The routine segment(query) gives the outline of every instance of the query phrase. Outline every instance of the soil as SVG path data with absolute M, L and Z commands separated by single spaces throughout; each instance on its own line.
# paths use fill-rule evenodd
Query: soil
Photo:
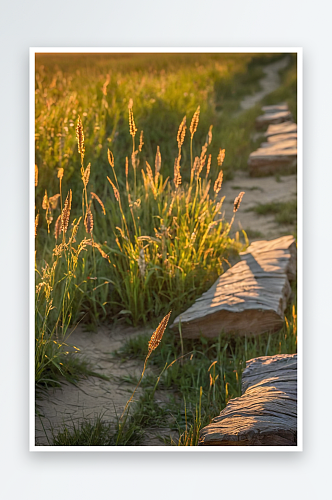
M 37 401 L 36 431 L 35 438 L 36 445 L 45 446 L 52 444 L 52 427 L 55 434 L 65 424 L 69 427 L 84 420 L 93 419 L 98 415 L 106 422 L 114 422 L 121 414 L 134 389 L 134 385 L 124 380 L 125 377 L 133 376 L 139 379 L 143 363 L 135 360 L 123 361 L 113 355 L 114 351 L 119 350 L 129 338 L 152 332 L 149 328 L 135 328 L 117 325 L 108 328 L 104 326 L 99 328 L 97 333 L 86 332 L 80 327 L 76 328 L 67 341 L 79 348 L 82 354 L 89 361 L 96 372 L 107 376 L 110 380 L 105 380 L 95 377 L 90 377 L 82 380 L 76 384 L 63 384 L 61 388 L 51 389 L 43 399 Z M 276 223 L 273 215 L 260 215 L 248 210 L 258 203 L 265 203 L 273 201 L 289 201 L 296 196 L 296 175 L 281 177 L 250 178 L 247 172 L 237 172 L 232 180 L 224 183 L 220 194 L 226 197 L 223 206 L 226 220 L 230 221 L 233 214 L 233 201 L 240 191 L 246 191 L 235 220 L 232 231 L 243 229 L 248 231 L 250 241 L 263 238 L 270 239 L 294 232 L 294 227 L 280 225 Z M 260 81 L 262 90 L 244 99 L 241 104 L 241 109 L 246 110 L 253 106 L 269 93 L 279 87 L 280 81 L 278 72 L 288 64 L 288 57 L 265 67 L 265 77 Z M 177 442 L 177 435 L 167 429 L 153 428 L 146 431 L 143 445 L 164 446 L 163 437 L 171 437 Z M 162 405 L 165 396 L 157 392 L 156 397 Z M 142 390 L 138 389 L 135 395 L 135 401 L 139 398 Z

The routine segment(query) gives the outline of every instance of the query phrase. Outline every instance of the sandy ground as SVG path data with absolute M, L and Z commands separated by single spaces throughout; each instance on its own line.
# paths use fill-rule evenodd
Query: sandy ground
M 143 363 L 133 360 L 123 362 L 112 355 L 115 350 L 119 350 L 128 338 L 145 333 L 153 333 L 147 328 L 136 329 L 125 326 L 116 326 L 111 328 L 101 327 L 97 333 L 85 332 L 80 326 L 71 335 L 69 342 L 79 348 L 92 365 L 94 370 L 109 377 L 109 381 L 93 377 L 82 380 L 76 385 L 65 384 L 60 388 L 49 390 L 47 396 L 37 402 L 38 413 L 36 417 L 36 445 L 47 446 L 52 438 L 51 427 L 56 432 L 65 424 L 69 426 L 80 423 L 83 419 L 93 419 L 100 414 L 105 422 L 115 421 L 116 416 L 121 414 L 135 386 L 123 380 L 128 375 L 140 377 Z M 246 172 L 237 172 L 233 180 L 224 183 L 220 195 L 226 197 L 223 206 L 226 220 L 230 221 L 233 214 L 233 201 L 240 191 L 246 191 L 233 226 L 233 231 L 242 229 L 261 232 L 267 240 L 288 233 L 292 233 L 295 228 L 276 224 L 273 216 L 265 216 L 245 211 L 258 203 L 266 203 L 272 201 L 287 201 L 296 196 L 296 175 L 281 177 L 277 182 L 276 177 L 250 178 Z M 251 108 L 266 95 L 276 89 L 280 83 L 278 71 L 288 65 L 288 58 L 283 59 L 265 67 L 265 76 L 261 81 L 262 90 L 253 95 L 246 97 L 240 105 L 243 110 Z M 159 436 L 172 436 L 176 442 L 177 436 L 168 429 L 148 429 L 143 445 L 164 445 Z M 160 398 L 160 404 L 165 404 L 165 396 L 158 391 L 155 398 Z M 136 401 L 141 393 L 139 389 L 135 395 Z M 251 241 L 262 238 L 250 238 Z

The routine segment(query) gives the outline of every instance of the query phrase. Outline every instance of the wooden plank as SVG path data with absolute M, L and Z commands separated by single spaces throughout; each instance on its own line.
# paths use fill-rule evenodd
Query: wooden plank
M 282 272 L 286 273 L 290 282 L 296 278 L 297 268 L 297 250 L 295 240 L 292 235 L 287 235 L 285 236 L 271 240 L 264 240 L 256 241 L 250 244 L 246 251 L 240 253 L 241 260 L 245 260 L 247 256 L 251 255 L 260 261 L 263 259 L 267 259 L 272 265 L 274 258 L 277 258 Z M 286 266 L 284 266 L 284 259 L 286 262 Z
M 282 111 L 286 111 L 288 110 L 288 106 L 287 103 L 279 103 L 281 104 L 271 105 L 267 105 L 262 107 L 262 111 L 265 113 L 274 113 Z
M 294 278 L 296 274 L 296 250 L 295 241 L 292 236 L 285 236 L 276 240 L 255 242 L 246 251 L 240 254 L 241 261 L 221 275 L 211 288 L 195 301 L 191 307 L 176 318 L 171 326 L 174 330 L 178 332 L 180 321 L 183 338 L 196 338 L 202 335 L 206 337 L 214 337 L 219 335 L 222 331 L 239 335 L 257 335 L 267 331 L 275 331 L 281 328 L 284 318 L 284 313 L 291 291 L 289 280 Z
M 220 415 L 212 420 L 211 424 L 203 428 L 200 433 L 199 446 L 296 446 L 297 442 L 297 355 L 288 355 L 282 354 L 275 356 L 256 358 L 247 362 L 242 378 L 242 396 L 229 401 L 225 409 L 221 411 Z
M 257 117 L 256 120 L 255 125 L 256 123 L 256 128 L 262 128 L 272 124 L 278 124 L 291 120 L 292 118 L 291 112 L 288 110 L 284 111 L 282 111 L 266 113 Z
M 286 121 L 286 122 L 280 124 L 270 125 L 265 133 L 266 138 L 267 137 L 276 135 L 281 134 L 293 133 L 297 133 L 297 125 L 294 123 L 290 121 Z
M 249 174 L 254 177 L 273 175 L 277 173 L 293 173 L 297 165 L 297 148 L 281 149 L 276 148 L 271 150 L 268 148 L 260 148 L 252 153 L 251 153 L 248 160 Z
M 276 142 L 280 142 L 286 140 L 297 140 L 297 133 L 295 132 L 288 132 L 290 133 L 281 134 L 271 135 L 267 137 L 267 141 L 270 143 Z
M 282 149 L 297 149 L 297 140 L 291 139 L 287 140 L 286 140 L 271 142 L 263 142 L 260 146 L 260 148 L 268 148 L 268 152 L 271 153 L 271 151 Z

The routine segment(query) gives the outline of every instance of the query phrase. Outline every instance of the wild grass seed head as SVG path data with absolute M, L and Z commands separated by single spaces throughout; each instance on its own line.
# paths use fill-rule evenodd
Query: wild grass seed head
M 190 126 L 191 140 L 193 137 L 193 136 L 195 133 L 196 132 L 199 121 L 200 110 L 200 106 L 198 106 L 193 116 Z
M 150 356 L 153 351 L 158 347 L 161 341 L 166 328 L 168 322 L 172 311 L 170 311 L 162 320 L 152 335 L 150 340 L 148 344 L 148 356 Z
M 177 141 L 179 150 L 180 150 L 183 144 L 186 132 L 186 116 L 184 116 L 178 130 L 177 137 Z
M 245 193 L 246 192 L 240 192 L 238 196 L 236 197 L 234 201 L 234 205 L 233 212 L 236 213 L 239 208 L 243 197 Z
M 61 230 L 64 234 L 67 232 L 71 208 L 72 196 L 72 190 L 70 189 L 68 193 L 65 201 L 63 210 L 61 216 Z
M 78 151 L 81 156 L 81 160 L 83 161 L 84 156 L 85 152 L 84 139 L 84 134 L 82 122 L 80 116 L 80 114 L 78 117 L 76 129 L 76 134 L 78 146 Z

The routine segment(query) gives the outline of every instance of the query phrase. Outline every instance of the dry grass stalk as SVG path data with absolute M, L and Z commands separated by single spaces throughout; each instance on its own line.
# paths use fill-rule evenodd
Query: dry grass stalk
M 234 205 L 233 212 L 236 213 L 239 208 L 243 197 L 245 193 L 246 192 L 240 192 L 238 196 L 236 197 L 234 201 Z
M 128 174 L 129 166 L 128 157 L 126 157 L 125 166 L 126 185 L 126 191 L 129 192 Z
M 35 165 L 35 187 L 37 187 L 38 183 L 38 168 L 36 164 Z
M 183 144 L 186 132 L 186 117 L 185 115 L 179 127 L 177 135 L 177 141 L 179 150 L 180 150 Z
M 217 158 L 219 168 L 220 167 L 221 167 L 225 157 L 225 149 L 221 149 L 221 147 Z
M 81 161 L 83 161 L 85 151 L 84 140 L 84 135 L 82 122 L 80 116 L 79 114 L 76 129 L 76 134 L 78 145 L 78 151 L 81 156 Z
M 60 196 L 60 194 L 57 194 L 49 198 L 49 205 L 52 210 L 54 210 L 56 209 L 58 204 L 58 200 Z
M 142 373 L 140 379 L 133 392 L 130 398 L 127 402 L 125 406 L 124 410 L 119 420 L 121 422 L 123 416 L 135 393 L 140 384 L 145 372 L 147 362 L 149 358 L 152 353 L 159 345 L 161 341 L 167 325 L 172 311 L 170 311 L 162 320 L 152 335 L 148 344 L 148 352 L 144 364 Z
M 119 202 L 120 198 L 119 192 L 115 185 L 114 184 L 108 176 L 107 177 L 107 178 L 113 189 L 116 200 Z
M 143 130 L 141 130 L 140 135 L 139 148 L 139 152 L 143 151 L 142 150 L 143 144 L 144 146 L 143 137 Z
M 91 211 L 90 207 L 88 207 L 84 221 L 85 229 L 86 227 L 86 232 L 91 235 L 92 234 L 94 221 L 93 220 L 93 215 Z
M 190 127 L 191 139 L 192 139 L 195 132 L 196 132 L 199 121 L 200 107 L 199 105 L 193 116 Z
M 61 214 L 60 214 L 57 219 L 55 225 L 54 235 L 56 240 L 59 238 L 61 231 L 61 218 L 62 220 Z
M 37 235 L 37 231 L 39 219 L 39 214 L 37 214 L 35 218 L 35 239 Z
M 96 199 L 96 200 L 99 204 L 101 207 L 103 211 L 103 214 L 106 215 L 106 213 L 104 205 L 100 198 L 99 199 L 98 195 L 93 192 L 91 192 L 91 197 L 92 199 Z
M 223 177 L 223 172 L 222 169 L 219 173 L 214 185 L 214 192 L 217 194 L 220 190 L 222 185 Z
M 109 163 L 113 170 L 114 166 L 114 156 L 112 152 L 112 150 L 111 152 L 108 148 L 108 159 Z
M 72 197 L 72 193 L 71 188 L 68 193 L 65 201 L 63 210 L 61 216 L 61 230 L 65 236 L 68 228 L 70 214 L 71 208 Z

